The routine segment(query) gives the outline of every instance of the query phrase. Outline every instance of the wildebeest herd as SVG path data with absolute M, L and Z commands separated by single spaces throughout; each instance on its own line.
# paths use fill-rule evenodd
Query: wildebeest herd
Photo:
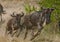
M 15 36 L 18 37 L 19 37 L 21 31 L 25 28 L 26 30 L 24 39 L 26 39 L 29 29 L 30 30 L 32 31 L 31 35 L 32 33 L 32 38 L 29 40 L 33 40 L 36 36 L 40 34 L 41 30 L 45 27 L 44 26 L 50 23 L 50 18 L 52 11 L 53 13 L 54 8 L 40 8 L 43 10 L 39 11 L 34 11 L 36 12 L 31 13 L 28 15 L 24 15 L 24 13 L 23 12 L 18 14 L 16 14 L 13 12 L 11 16 L 13 18 L 11 19 L 7 22 L 6 30 L 5 34 L 8 34 L 6 35 L 11 34 L 11 36 L 14 36 L 15 33 L 17 33 L 18 29 L 19 31 L 19 33 Z M 34 35 L 33 28 L 35 26 L 37 26 L 38 32 L 35 34 Z M 3 13 L 3 9 L 2 5 L 0 5 L 1 9 L 0 7 L 0 15 L 2 16 L 1 12 L 2 13 Z M 20 22 L 23 21 L 22 23 Z M 14 30 L 15 32 L 13 32 Z M 2 18 L 1 19 L 2 21 Z M 22 21 L 22 19 L 23 19 L 23 20 Z

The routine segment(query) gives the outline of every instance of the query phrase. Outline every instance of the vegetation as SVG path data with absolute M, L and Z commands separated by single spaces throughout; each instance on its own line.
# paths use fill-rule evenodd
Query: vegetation
M 29 4 L 25 4 L 24 7 L 27 14 L 31 12 L 36 10 L 34 6 L 30 6 Z

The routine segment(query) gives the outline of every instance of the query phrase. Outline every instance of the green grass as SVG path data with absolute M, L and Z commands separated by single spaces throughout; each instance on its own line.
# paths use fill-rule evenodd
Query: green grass
M 28 13 L 26 14 L 33 12 L 31 11 L 36 11 L 36 8 L 35 7 L 30 5 L 28 3 L 24 5 L 25 12 Z

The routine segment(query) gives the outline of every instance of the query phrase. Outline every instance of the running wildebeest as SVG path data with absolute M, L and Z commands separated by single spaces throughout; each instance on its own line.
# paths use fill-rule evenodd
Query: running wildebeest
M 26 33 L 25 34 L 24 40 L 27 37 L 27 34 L 28 34 L 28 30 L 30 30 L 31 29 L 33 34 L 32 35 L 33 36 L 31 40 L 33 40 L 39 34 L 39 32 L 41 32 L 42 29 L 42 30 L 45 24 L 48 24 L 50 22 L 50 16 L 52 11 L 54 10 L 53 8 L 46 8 L 46 9 L 42 9 L 42 11 L 36 11 L 37 12 L 31 13 L 32 14 L 26 15 L 24 17 L 23 19 L 24 21 L 23 24 L 26 27 Z M 38 32 L 34 35 L 34 33 L 33 33 L 33 28 L 32 28 L 33 26 L 37 26 L 38 27 Z M 34 36 L 33 35 L 34 35 Z
M 22 26 L 20 24 L 21 17 L 25 16 L 23 15 L 25 14 L 18 14 L 14 15 L 14 12 L 12 16 L 11 14 L 12 19 L 9 20 L 7 24 L 6 33 L 7 34 L 11 34 L 12 37 L 19 29 L 19 31 L 23 29 L 21 28 Z M 16 36 L 18 37 L 19 36 L 19 32 Z M 17 31 L 15 32 L 13 34 L 13 31 Z M 9 32 L 8 33 L 8 31 L 9 31 Z
M 50 16 L 51 18 L 51 13 L 53 12 L 54 8 L 46 8 L 48 9 L 44 9 L 42 12 L 42 16 L 41 19 L 43 21 L 40 21 L 40 25 L 41 29 L 40 27 L 39 29 L 39 24 L 38 22 L 38 26 L 39 30 L 38 28 L 38 32 L 34 35 L 35 36 L 31 38 L 33 39 L 30 40 L 32 40 L 40 33 L 44 26 L 50 23 L 51 21 Z M 45 13 L 43 13 L 44 12 L 45 10 Z
M 4 12 L 3 7 L 0 3 L 0 12 L 1 22 L 2 20 L 2 14 L 5 14 L 5 10 Z

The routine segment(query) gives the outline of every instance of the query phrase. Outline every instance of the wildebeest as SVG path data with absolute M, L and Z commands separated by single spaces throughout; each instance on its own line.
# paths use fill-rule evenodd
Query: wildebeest
M 54 8 L 46 8 L 48 9 L 44 9 L 41 13 L 42 15 L 41 20 L 43 21 L 40 21 L 40 29 L 39 26 L 39 22 L 38 25 L 38 31 L 34 36 L 34 38 L 33 36 L 31 40 L 33 40 L 39 33 L 40 31 L 41 33 L 41 31 L 45 25 L 49 24 L 51 21 L 50 17 L 51 19 L 51 13 L 53 12 Z M 45 11 L 45 12 L 44 13 L 44 11 Z
M 5 10 L 4 12 L 3 7 L 0 3 L 0 12 L 1 22 L 2 20 L 2 14 L 5 14 Z
M 11 34 L 12 37 L 18 30 L 20 30 L 18 31 L 22 30 L 21 26 L 22 27 L 20 24 L 21 16 L 22 18 L 24 14 L 18 14 L 14 15 L 14 13 L 11 15 L 12 19 L 10 19 L 7 23 L 6 34 Z M 18 37 L 19 36 L 19 32 L 16 36 Z M 16 32 L 12 32 L 15 31 L 16 31 Z
M 23 19 L 24 20 L 23 24 L 26 28 L 26 31 L 24 39 L 26 38 L 28 31 L 29 30 L 31 29 L 33 34 L 31 34 L 35 36 L 32 37 L 31 41 L 32 40 L 39 34 L 40 31 L 41 33 L 42 28 L 43 30 L 44 25 L 49 23 L 50 21 L 50 16 L 51 12 L 55 9 L 51 8 L 45 8 L 47 9 L 42 9 L 42 11 L 36 11 L 28 15 L 25 15 Z M 38 32 L 34 35 L 33 30 L 32 26 L 33 28 L 33 26 L 37 26 L 38 30 Z

